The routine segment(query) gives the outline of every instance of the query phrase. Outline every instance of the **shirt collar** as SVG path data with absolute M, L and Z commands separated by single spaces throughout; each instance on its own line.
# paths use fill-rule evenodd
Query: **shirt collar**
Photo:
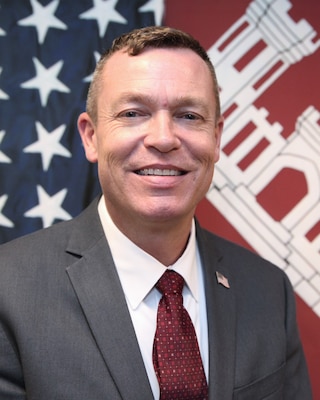
M 107 210 L 103 195 L 99 202 L 98 211 L 105 234 L 108 241 L 113 258 L 126 298 L 132 308 L 136 309 L 153 288 L 164 272 L 166 271 L 167 267 L 137 246 L 122 233 L 113 222 Z M 196 259 L 196 248 L 195 225 L 193 220 L 189 240 L 186 248 L 183 254 L 173 265 L 168 267 L 182 275 L 193 297 L 197 302 L 199 297 L 198 288 L 198 279 Z

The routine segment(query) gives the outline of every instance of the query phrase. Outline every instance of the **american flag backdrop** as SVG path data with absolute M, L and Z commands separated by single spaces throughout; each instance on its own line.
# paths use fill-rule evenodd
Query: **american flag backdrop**
M 115 37 L 136 27 L 160 24 L 163 16 L 163 1 L 130 0 L 0 0 L 0 212 L 0 243 L 21 235 L 49 225 L 59 220 L 67 220 L 79 213 L 99 191 L 95 166 L 88 163 L 84 156 L 76 126 L 77 117 L 84 109 L 87 90 L 95 64 L 102 51 L 109 47 Z
M 216 167 L 214 182 L 206 198 L 198 207 L 197 216 L 204 227 L 247 247 L 273 262 L 286 271 L 295 289 L 297 301 L 298 321 L 310 371 L 315 399 L 320 399 L 320 162 L 320 6 L 319 0 L 197 0 L 43 0 L 0 0 L 0 242 L 4 242 L 32 231 L 72 217 L 79 213 L 99 191 L 95 166 L 86 161 L 76 126 L 77 116 L 84 110 L 86 93 L 96 61 L 103 50 L 108 47 L 115 36 L 137 27 L 163 23 L 190 32 L 205 46 L 216 67 L 221 94 L 222 109 L 225 119 L 221 158 Z

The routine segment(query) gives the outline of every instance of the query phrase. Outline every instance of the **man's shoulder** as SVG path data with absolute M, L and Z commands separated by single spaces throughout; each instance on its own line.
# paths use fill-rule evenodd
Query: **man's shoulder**
M 70 237 L 74 236 L 75 240 L 81 236 L 87 236 L 89 230 L 92 230 L 92 226 L 99 221 L 97 210 L 97 201 L 94 201 L 84 210 L 77 216 L 71 220 L 59 222 L 51 226 L 20 237 L 4 244 L 0 245 L 0 260 L 9 259 L 17 259 L 25 257 L 32 257 L 32 255 L 39 258 L 41 254 L 49 257 L 57 253 L 58 249 L 66 248 L 68 244 Z
M 269 278 L 272 280 L 277 278 L 282 280 L 286 274 L 280 267 L 256 253 L 251 249 L 238 244 L 215 234 L 205 229 L 200 228 L 199 232 L 200 250 L 214 254 L 216 258 L 231 274 L 241 278 L 247 279 L 248 275 L 262 278 L 260 279 Z
M 67 243 L 70 231 L 69 227 L 73 225 L 74 221 L 69 221 L 59 222 L 47 228 L 36 231 L 8 242 L 0 246 L 0 273 L 4 276 L 28 274 L 34 274 L 39 270 L 40 264 L 43 271 L 48 268 L 64 256 Z

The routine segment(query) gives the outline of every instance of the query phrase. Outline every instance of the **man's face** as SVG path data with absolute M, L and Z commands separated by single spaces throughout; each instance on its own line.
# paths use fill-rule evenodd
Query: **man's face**
M 212 181 L 214 163 L 218 161 L 220 140 L 223 122 L 214 120 L 216 107 L 212 80 L 208 67 L 200 57 L 189 49 L 149 49 L 136 56 L 130 56 L 124 52 L 120 51 L 112 55 L 105 65 L 103 72 L 103 84 L 97 98 L 97 123 L 93 124 L 86 112 L 81 115 L 78 123 L 88 160 L 92 162 L 98 162 L 99 177 L 108 210 L 116 224 L 134 223 L 177 222 L 181 218 L 189 220 L 193 215 L 197 204 L 205 195 Z

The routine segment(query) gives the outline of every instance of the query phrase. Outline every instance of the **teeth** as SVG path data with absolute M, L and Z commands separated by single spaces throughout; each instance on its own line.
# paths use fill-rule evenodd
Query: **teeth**
M 145 169 L 137 171 L 138 174 L 141 175 L 146 175 L 165 176 L 178 176 L 182 174 L 182 172 L 181 171 L 166 169 L 161 169 L 155 168 L 157 169 L 148 168 L 150 169 Z

